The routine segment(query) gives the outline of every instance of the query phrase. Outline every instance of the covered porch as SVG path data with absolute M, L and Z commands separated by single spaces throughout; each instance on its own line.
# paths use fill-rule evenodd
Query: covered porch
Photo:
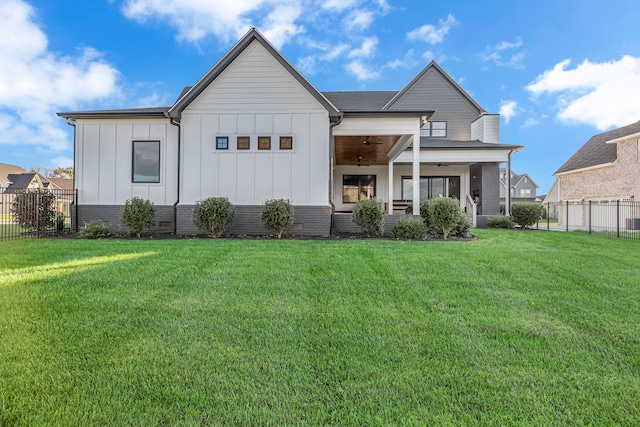
M 523 147 L 519 146 L 477 141 L 455 141 L 442 138 L 428 138 L 420 136 L 420 129 L 429 115 L 416 116 L 415 111 L 412 117 L 349 118 L 333 129 L 331 189 L 331 199 L 335 214 L 351 213 L 357 201 L 374 196 L 383 201 L 388 216 L 409 213 L 419 216 L 419 203 L 412 202 L 437 197 L 456 197 L 475 225 L 476 215 L 493 215 L 499 213 L 499 165 L 504 162 L 510 171 L 511 154 Z

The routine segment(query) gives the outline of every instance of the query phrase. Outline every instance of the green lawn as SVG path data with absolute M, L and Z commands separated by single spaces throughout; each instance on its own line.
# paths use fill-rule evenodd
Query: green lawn
M 104 425 L 637 425 L 640 415 L 640 243 L 585 234 L 530 231 L 477 230 L 477 242 L 400 242 L 388 240 L 295 241 L 291 240 L 100 240 L 51 239 L 2 242 L 0 262 L 0 425 L 51 426 Z

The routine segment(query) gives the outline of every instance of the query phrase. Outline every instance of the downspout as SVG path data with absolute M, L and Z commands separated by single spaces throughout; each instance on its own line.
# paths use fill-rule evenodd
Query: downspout
M 79 227 L 78 226 L 78 211 L 76 179 L 76 172 L 77 134 L 77 130 L 76 121 L 71 118 L 67 118 L 66 123 L 74 128 L 73 133 L 73 145 L 74 149 L 73 164 L 73 188 L 75 195 L 73 204 L 75 213 L 72 219 L 72 228 L 77 232 Z M 73 223 L 75 219 L 75 224 Z
M 177 186 L 176 191 L 177 191 L 176 195 L 177 199 L 173 205 L 173 233 L 177 235 L 177 207 L 180 202 L 180 185 L 181 147 L 181 127 L 180 122 L 176 121 L 174 118 L 170 118 L 170 123 L 178 128 L 177 163 L 177 173 L 176 182 Z
M 337 121 L 333 123 L 330 123 L 329 135 L 330 147 L 329 170 L 329 201 L 331 209 L 330 222 L 330 235 L 333 235 L 335 227 L 334 223 L 335 209 L 335 205 L 333 201 L 334 170 L 335 142 L 333 135 L 333 128 L 341 123 L 343 118 L 343 114 L 340 114 Z
M 510 150 L 508 154 L 506 176 L 505 211 L 505 216 L 510 216 L 511 200 L 511 156 L 514 150 Z

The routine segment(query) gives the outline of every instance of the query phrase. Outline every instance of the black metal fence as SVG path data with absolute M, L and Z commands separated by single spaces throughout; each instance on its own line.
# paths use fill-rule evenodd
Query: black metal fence
M 48 189 L 10 190 L 4 189 L 0 194 L 0 241 L 5 240 L 59 236 L 77 231 L 77 190 Z
M 545 203 L 546 218 L 541 221 L 540 228 L 545 226 L 549 230 L 580 231 L 602 234 L 620 238 L 640 240 L 640 203 L 628 200 L 596 200 L 592 201 Z

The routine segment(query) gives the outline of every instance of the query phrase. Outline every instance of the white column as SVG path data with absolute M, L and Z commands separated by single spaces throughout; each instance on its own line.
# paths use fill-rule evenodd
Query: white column
M 420 215 L 420 147 L 420 133 L 419 131 L 413 135 L 413 172 L 412 176 L 413 186 L 413 215 Z
M 393 190 L 394 186 L 393 177 L 394 172 L 393 169 L 393 161 L 390 161 L 388 165 L 388 170 L 389 174 L 388 181 L 388 194 L 389 198 L 388 205 L 388 214 L 393 214 L 393 205 L 394 195 Z

